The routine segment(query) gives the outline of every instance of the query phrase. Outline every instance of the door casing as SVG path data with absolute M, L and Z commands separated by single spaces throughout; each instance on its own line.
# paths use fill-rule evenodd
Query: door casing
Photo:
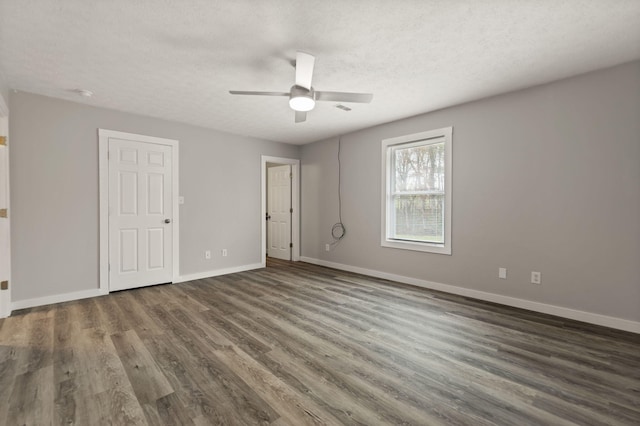
M 99 277 L 99 286 L 100 292 L 105 294 L 109 292 L 109 174 L 108 151 L 110 138 L 131 140 L 170 146 L 172 150 L 173 171 L 172 176 L 172 223 L 172 282 L 179 282 L 179 202 L 179 141 L 175 140 L 103 129 L 98 129 L 99 151 Z
M 4 186 L 0 191 L 3 191 L 5 205 L 0 205 L 0 208 L 6 208 L 8 213 L 6 218 L 1 218 L 3 229 L 3 237 L 0 242 L 3 245 L 0 251 L 4 255 L 0 267 L 0 281 L 7 280 L 10 286 L 5 290 L 0 290 L 0 318 L 4 318 L 11 315 L 12 307 L 11 294 L 13 283 L 11 277 L 11 246 L 10 239 L 12 210 L 10 208 L 9 159 L 9 142 L 4 146 L 0 147 L 4 152 L 1 160 L 5 163 L 0 168 L 0 173 L 5 173 L 0 181 Z M 8 142 L 9 132 L 9 128 L 8 118 L 9 110 L 4 98 L 1 94 L 0 97 L 0 136 L 6 136 Z
M 261 223 L 262 236 L 261 241 L 261 263 L 264 268 L 266 265 L 266 256 L 267 232 L 265 216 L 267 209 L 267 181 L 266 177 L 267 169 L 267 163 L 272 163 L 286 165 L 291 165 L 292 177 L 292 203 L 293 211 L 291 219 L 292 223 L 291 240 L 293 244 L 291 255 L 292 261 L 300 261 L 300 163 L 299 159 L 265 156 L 263 155 L 261 159 L 261 210 L 259 216 Z

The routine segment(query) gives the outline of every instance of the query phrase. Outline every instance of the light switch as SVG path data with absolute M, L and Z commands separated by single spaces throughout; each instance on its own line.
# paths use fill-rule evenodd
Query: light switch
M 506 279 L 507 277 L 507 269 L 505 268 L 499 268 L 499 278 L 502 279 Z

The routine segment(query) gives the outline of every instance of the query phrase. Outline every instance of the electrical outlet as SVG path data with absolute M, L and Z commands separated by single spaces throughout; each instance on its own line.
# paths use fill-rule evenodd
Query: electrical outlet
M 325 251 L 328 251 L 326 252 L 330 251 L 331 247 L 330 248 L 330 244 L 325 244 Z
M 505 268 L 499 268 L 498 278 L 499 277 L 501 279 L 506 279 L 507 277 L 507 269 Z
M 228 249 L 222 249 L 222 256 L 225 257 L 226 257 L 228 253 L 227 250 Z
M 541 274 L 540 272 L 532 271 L 531 274 L 531 283 L 536 284 L 541 284 Z
M 205 259 L 211 259 L 211 252 L 210 250 L 206 250 L 205 253 Z

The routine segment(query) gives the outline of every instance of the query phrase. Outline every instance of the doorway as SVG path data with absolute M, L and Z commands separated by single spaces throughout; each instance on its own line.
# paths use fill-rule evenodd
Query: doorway
M 100 164 L 100 232 L 101 288 L 106 287 L 108 291 L 124 290 L 151 285 L 173 282 L 177 276 L 178 262 L 178 141 L 99 129 Z
M 267 257 L 285 260 L 291 260 L 292 243 L 291 236 L 291 222 L 293 210 L 291 196 L 292 178 L 291 165 L 283 165 L 267 163 L 267 211 L 266 215 L 267 229 Z
M 299 192 L 300 160 L 287 158 L 262 156 L 261 190 L 262 196 L 261 210 L 262 232 L 262 263 L 265 267 L 267 256 L 278 259 L 298 261 L 300 256 L 300 239 L 299 235 L 300 213 Z

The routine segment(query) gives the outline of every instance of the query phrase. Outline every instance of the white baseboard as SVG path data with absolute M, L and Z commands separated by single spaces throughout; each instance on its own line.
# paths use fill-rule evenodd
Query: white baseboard
M 579 310 L 522 299 L 445 284 L 374 270 L 301 256 L 300 260 L 309 263 L 394 281 L 402 283 L 458 295 L 524 309 L 593 324 L 640 334 L 640 322 L 633 321 Z
M 15 301 L 11 303 L 11 309 L 12 311 L 46 305 L 76 300 L 94 297 L 108 294 L 110 292 L 97 289 L 86 290 L 42 297 Z M 235 267 L 203 272 L 181 276 L 173 282 L 176 283 L 222 275 L 246 271 L 265 267 L 264 263 L 255 263 L 257 264 L 244 265 Z
M 265 267 L 265 263 L 254 263 L 256 264 L 243 265 L 235 267 L 221 269 L 190 274 L 185 275 L 181 275 L 174 283 L 186 282 L 187 281 L 202 279 L 223 275 L 241 272 Z
M 89 290 L 85 290 L 74 292 L 29 299 L 14 301 L 11 305 L 12 311 L 46 305 L 82 299 L 94 297 L 109 294 L 99 289 L 91 289 Z

